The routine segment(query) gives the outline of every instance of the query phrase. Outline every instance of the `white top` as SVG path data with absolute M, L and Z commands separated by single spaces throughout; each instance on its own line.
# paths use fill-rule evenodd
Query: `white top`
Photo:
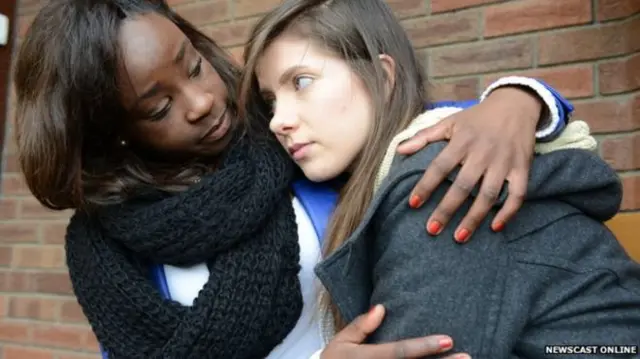
M 321 349 L 323 343 L 321 335 L 320 320 L 318 313 L 318 286 L 314 270 L 315 265 L 319 262 L 321 255 L 320 245 L 312 223 L 300 202 L 294 197 L 293 204 L 298 229 L 300 253 L 300 262 L 301 268 L 299 275 L 303 300 L 303 307 L 301 315 L 292 331 L 287 336 L 281 344 L 276 347 L 265 359 L 293 359 L 308 358 Z M 194 300 L 208 279 L 209 271 L 205 263 L 190 267 L 177 267 L 168 265 L 164 266 L 167 283 L 172 299 L 186 306 L 192 306 Z

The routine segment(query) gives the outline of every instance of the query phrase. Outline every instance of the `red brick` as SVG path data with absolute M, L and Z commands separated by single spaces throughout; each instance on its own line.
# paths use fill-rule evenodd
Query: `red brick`
M 167 0 L 167 4 L 172 7 L 175 7 L 179 5 L 191 2 L 193 2 L 193 0 Z
M 61 308 L 60 319 L 65 322 L 80 323 L 80 322 L 85 323 L 87 320 L 81 308 L 76 300 L 68 300 L 63 303 Z
M 59 354 L 56 359 L 96 359 L 96 355 L 95 354 L 91 355 L 87 354 L 80 354 L 78 353 L 74 354 L 70 353 L 67 353 L 63 354 Z
M 7 311 L 9 298 L 5 295 L 0 295 L 0 320 L 3 320 L 7 315 Z
M 34 198 L 25 198 L 21 203 L 18 216 L 23 219 L 44 219 L 65 218 L 69 218 L 71 211 L 59 211 L 51 210 L 43 206 Z
M 622 178 L 623 190 L 623 198 L 621 206 L 621 210 L 635 210 L 640 209 L 640 175 L 632 175 L 630 176 L 625 176 Z
M 424 0 L 385 0 L 393 10 L 396 16 L 401 19 L 406 17 L 413 16 L 426 15 L 426 8 Z
M 217 44 L 224 47 L 240 45 L 244 45 L 252 27 L 255 23 L 255 19 L 249 19 L 247 20 L 243 20 L 231 23 L 224 23 L 209 27 L 204 32 L 217 42 Z
M 9 174 L 5 173 L 2 177 L 2 185 L 0 191 L 4 194 L 10 196 L 20 196 L 29 195 L 30 193 L 23 176 L 19 174 Z
M 592 133 L 607 133 L 625 131 L 632 131 L 640 128 L 640 94 L 633 97 L 626 97 L 622 99 L 604 99 L 575 102 L 575 118 L 586 121 L 590 126 Z
M 419 48 L 439 44 L 452 43 L 477 39 L 479 38 L 479 13 L 475 11 L 452 14 L 439 15 L 432 17 L 407 20 L 402 23 L 410 38 L 414 47 Z
M 241 66 L 244 62 L 243 57 L 244 51 L 244 47 L 242 46 L 237 46 L 227 49 L 227 50 L 230 54 L 233 60 L 235 60 Z
M 14 322 L 6 320 L 2 320 L 0 323 L 0 341 L 9 341 L 19 343 L 28 342 L 29 340 L 30 325 L 26 323 L 22 322 Z
M 28 292 L 33 290 L 33 286 L 29 274 L 24 272 L 17 272 L 13 270 L 8 271 L 4 270 L 0 270 L 0 291 L 9 292 Z
M 5 155 L 3 160 L 4 164 L 4 169 L 3 173 L 15 173 L 20 171 L 20 168 L 18 160 L 17 154 L 8 154 L 6 155 Z
M 478 96 L 478 86 L 479 80 L 476 78 L 468 78 L 462 79 L 440 81 L 429 81 L 428 93 L 429 99 L 433 101 L 456 100 L 465 100 L 476 99 Z
M 25 272 L 12 270 L 0 270 L 0 291 L 26 293 L 30 292 L 35 293 L 73 295 L 68 273 L 64 272 L 55 272 L 51 271 L 41 272 Z
M 481 5 L 499 2 L 503 0 L 431 0 L 431 12 L 435 13 L 456 10 Z
M 60 316 L 61 300 L 46 298 L 21 297 L 11 297 L 9 303 L 9 316 L 13 318 L 26 319 L 34 319 L 48 321 L 56 321 Z
M 482 83 L 483 88 L 487 86 L 501 77 L 505 76 L 514 75 L 524 76 L 539 79 L 550 85 L 560 92 L 565 97 L 570 98 L 591 97 L 594 93 L 594 79 L 593 66 L 589 64 L 585 65 L 567 66 L 536 69 L 498 74 L 485 76 Z
M 8 219 L 12 219 L 17 217 L 17 212 L 19 202 L 15 199 L 4 198 L 0 198 L 0 219 L 4 220 Z
M 263 0 L 259 1 L 253 0 L 233 0 L 234 16 L 235 18 L 246 17 L 266 13 L 281 2 L 281 0 Z
M 94 334 L 94 333 L 89 330 L 85 347 L 88 350 L 98 352 L 99 350 L 99 344 Z
M 42 239 L 44 243 L 49 244 L 64 244 L 64 240 L 66 233 L 67 221 L 63 222 L 52 222 L 43 224 L 41 229 L 42 233 Z
M 533 63 L 533 45 L 530 39 L 524 38 L 525 39 L 509 39 L 462 45 L 458 46 L 433 49 L 429 51 L 429 75 L 433 77 L 480 73 L 531 67 Z
M 539 40 L 539 64 L 553 64 L 567 62 L 590 60 L 633 52 L 636 46 L 640 46 L 636 35 L 640 29 L 640 17 L 632 22 L 616 23 L 567 31 L 556 32 L 540 35 Z
M 592 13 L 591 0 L 527 0 L 525 1 L 518 1 L 490 6 L 485 10 L 485 28 L 484 35 L 488 37 L 537 30 L 548 29 L 587 23 L 592 20 Z
M 39 246 L 14 246 L 13 265 L 14 267 L 27 268 L 63 268 L 65 265 L 65 256 L 63 248 L 60 246 L 47 246 L 41 245 Z
M 13 252 L 11 247 L 4 246 L 0 246 L 0 266 L 8 266 L 11 264 L 12 260 L 12 252 Z
M 53 346 L 51 347 L 70 349 L 86 349 L 90 342 L 89 337 L 92 336 L 89 328 L 82 326 L 83 327 L 60 324 L 51 325 L 43 324 L 39 324 L 33 328 L 33 341 L 40 345 Z
M 11 345 L 5 345 L 2 352 L 3 353 L 2 358 L 5 359 L 55 359 L 53 354 L 50 350 L 44 349 L 33 348 L 13 346 Z
M 72 288 L 69 277 L 67 273 L 41 272 L 36 273 L 30 273 L 31 277 L 33 292 L 52 294 L 73 294 Z
M 628 58 L 620 60 L 616 60 L 603 63 L 598 66 L 599 74 L 599 88 L 601 94 L 613 94 L 635 90 L 640 88 L 640 53 L 636 53 L 636 54 Z
M 230 18 L 229 3 L 225 0 L 215 0 L 211 1 L 191 3 L 179 6 L 176 8 L 176 12 L 190 22 L 196 25 L 204 25 L 224 20 Z
M 598 8 L 597 19 L 599 21 L 603 21 L 627 17 L 640 12 L 640 1 L 634 0 L 598 0 L 597 10 Z
M 614 168 L 618 170 L 631 170 L 640 169 L 640 133 L 635 133 L 637 134 L 604 139 L 601 143 L 601 153 L 603 158 Z
M 31 243 L 36 242 L 38 238 L 37 231 L 37 225 L 30 223 L 24 223 L 0 222 L 0 243 Z

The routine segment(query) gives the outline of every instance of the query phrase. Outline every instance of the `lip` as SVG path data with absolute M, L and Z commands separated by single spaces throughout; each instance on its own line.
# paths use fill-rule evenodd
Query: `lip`
M 228 115 L 228 107 L 225 107 L 225 109 L 221 115 L 215 120 L 213 124 L 205 133 L 201 138 L 199 142 L 211 142 L 216 141 L 223 137 L 227 132 L 230 126 L 230 121 Z
M 309 148 L 312 143 L 310 142 L 306 142 L 308 143 L 297 143 L 290 146 L 288 148 L 289 153 L 294 160 L 298 161 L 304 158 L 307 154 Z

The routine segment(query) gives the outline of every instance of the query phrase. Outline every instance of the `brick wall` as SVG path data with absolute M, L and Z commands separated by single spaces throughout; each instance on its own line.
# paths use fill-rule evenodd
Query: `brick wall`
M 640 36 L 640 1 L 634 0 L 389 0 L 404 24 L 429 71 L 434 98 L 464 99 L 476 97 L 486 84 L 501 75 L 514 73 L 543 78 L 573 100 L 577 107 L 576 116 L 589 122 L 601 142 L 600 149 L 602 156 L 620 171 L 625 190 L 623 207 L 625 211 L 640 211 Z M 0 348 L 0 359 L 72 359 L 94 358 L 97 345 L 72 295 L 64 266 L 62 240 L 67 213 L 52 213 L 41 208 L 29 195 L 18 172 L 10 126 L 7 126 L 0 197 Z M 179 11 L 239 57 L 247 31 L 261 13 L 278 2 L 274 0 L 168 0 Z M 23 35 L 41 0 L 18 0 L 18 24 L 14 26 L 19 37 Z

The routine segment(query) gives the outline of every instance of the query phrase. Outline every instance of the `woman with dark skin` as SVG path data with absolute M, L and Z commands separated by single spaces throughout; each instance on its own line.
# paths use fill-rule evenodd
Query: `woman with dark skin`
M 17 98 L 16 129 L 21 165 L 31 191 L 42 204 L 53 209 L 75 209 L 66 237 L 67 263 L 76 296 L 99 340 L 113 358 L 299 358 L 315 351 L 317 330 L 299 318 L 308 306 L 306 286 L 313 278 L 301 279 L 318 259 L 298 237 L 297 210 L 290 197 L 290 182 L 296 175 L 291 162 L 266 130 L 268 111 L 257 95 L 246 107 L 246 118 L 239 119 L 235 91 L 240 71 L 222 49 L 160 1 L 107 0 L 101 1 L 59 0 L 46 4 L 34 20 L 19 52 L 15 77 Z M 425 140 L 450 139 L 450 146 L 437 169 L 430 168 L 414 194 L 423 200 L 449 167 L 464 161 L 464 182 L 431 218 L 444 226 L 465 194 L 468 183 L 476 183 L 483 173 L 496 172 L 511 180 L 515 197 L 495 219 L 499 230 L 519 206 L 518 187 L 526 187 L 527 170 L 542 112 L 552 112 L 533 92 L 512 86 L 493 91 L 482 103 L 421 134 L 403 150 L 409 152 L 425 145 Z M 437 335 L 371 346 L 360 344 L 382 319 L 383 313 L 375 312 L 357 319 L 336 336 L 335 344 L 346 347 L 353 357 L 392 358 L 399 345 L 410 356 L 424 356 L 449 350 L 452 338 Z M 164 299 L 147 273 L 150 267 L 159 263 L 167 268 L 170 285 L 177 284 L 170 300 Z M 481 206 L 469 212 L 470 226 L 488 213 Z

